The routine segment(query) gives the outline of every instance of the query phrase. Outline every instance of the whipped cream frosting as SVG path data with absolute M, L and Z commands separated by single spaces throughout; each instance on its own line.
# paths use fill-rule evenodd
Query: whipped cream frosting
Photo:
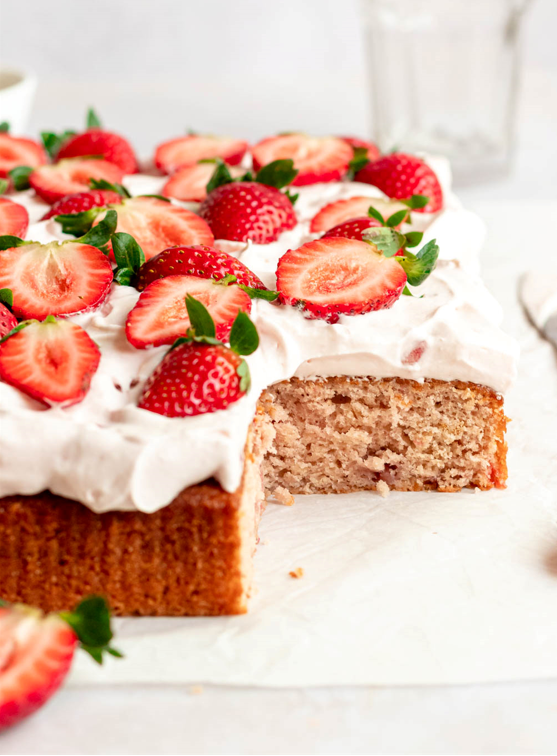
M 436 237 L 442 256 L 435 273 L 417 290 L 421 297 L 401 297 L 392 308 L 357 316 L 342 316 L 336 325 L 305 318 L 298 310 L 254 299 L 251 313 L 260 335 L 260 348 L 248 358 L 253 383 L 249 394 L 225 410 L 189 418 L 169 418 L 137 408 L 137 402 L 145 381 L 167 350 L 167 346 L 138 351 L 127 342 L 124 331 L 125 319 L 140 295 L 135 289 L 113 284 L 109 297 L 98 310 L 71 318 L 86 329 L 101 349 L 101 361 L 84 402 L 68 408 L 48 408 L 5 383 L 0 383 L 0 495 L 33 494 L 46 490 L 81 502 L 94 511 L 131 510 L 153 512 L 168 504 L 182 489 L 214 476 L 226 491 L 234 491 L 241 481 L 246 433 L 253 418 L 259 393 L 269 385 L 295 376 L 306 379 L 343 375 L 472 381 L 504 393 L 514 380 L 518 348 L 515 341 L 501 330 L 502 310 L 477 276 L 479 253 L 485 235 L 482 221 L 462 208 L 450 190 L 450 178 L 446 162 L 427 158 L 443 184 L 446 208 L 434 216 L 415 214 L 414 229 L 424 230 L 424 242 Z M 298 225 L 270 245 L 218 242 L 214 245 L 238 257 L 270 287 L 275 285 L 274 273 L 279 256 L 316 236 L 309 233 L 309 221 L 322 206 L 335 200 L 359 195 L 385 197 L 377 188 L 351 181 L 299 187 Z M 55 220 L 39 221 L 49 207 L 26 192 L 11 197 L 28 207 L 31 223 L 27 238 L 43 242 L 66 238 Z M 159 193 L 165 178 L 146 175 L 128 176 L 125 183 L 132 194 Z

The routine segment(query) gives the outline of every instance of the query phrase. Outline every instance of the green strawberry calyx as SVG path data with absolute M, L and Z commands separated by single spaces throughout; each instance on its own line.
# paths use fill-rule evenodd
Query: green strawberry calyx
M 179 345 L 193 342 L 206 344 L 210 346 L 225 346 L 222 341 L 216 339 L 216 330 L 214 320 L 205 306 L 198 300 L 187 293 L 185 301 L 188 314 L 191 324 L 184 337 L 177 338 L 169 350 L 175 349 Z M 256 328 L 246 312 L 239 311 L 233 323 L 229 337 L 229 348 L 238 355 L 249 355 L 256 351 L 259 345 L 259 336 Z M 244 394 L 249 391 L 251 380 L 249 369 L 246 361 L 242 360 L 236 371 L 240 379 L 240 389 Z

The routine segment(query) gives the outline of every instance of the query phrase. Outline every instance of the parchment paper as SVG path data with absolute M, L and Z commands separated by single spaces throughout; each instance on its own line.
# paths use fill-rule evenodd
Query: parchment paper
M 506 309 L 506 329 L 519 338 L 522 348 L 520 376 L 506 403 L 507 413 L 513 420 L 508 434 L 510 478 L 507 491 L 440 493 L 392 493 L 385 500 L 375 494 L 299 497 L 291 508 L 270 504 L 261 524 L 261 541 L 255 561 L 257 592 L 247 616 L 221 618 L 127 619 L 116 621 L 117 645 L 127 656 L 122 662 L 111 659 L 100 669 L 83 656 L 75 665 L 71 679 L 74 684 L 121 683 L 212 683 L 271 686 L 347 684 L 435 684 L 557 677 L 557 354 L 528 321 L 518 301 L 519 278 L 531 263 L 557 256 L 544 228 L 531 223 L 528 205 L 487 203 L 476 208 L 488 223 L 490 233 L 482 264 L 486 282 Z M 557 205 L 536 203 L 536 217 L 557 218 Z M 305 574 L 297 581 L 288 574 L 300 566 Z

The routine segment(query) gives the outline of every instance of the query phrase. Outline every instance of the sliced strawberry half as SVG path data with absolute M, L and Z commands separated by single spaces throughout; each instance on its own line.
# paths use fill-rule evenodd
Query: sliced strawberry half
M 201 160 L 215 158 L 220 158 L 230 165 L 236 165 L 240 163 L 249 146 L 245 141 L 231 138 L 206 135 L 189 135 L 164 142 L 156 148 L 154 159 L 157 168 L 165 173 L 170 174 L 180 168 L 197 164 Z
M 30 139 L 19 137 L 15 137 L 6 132 L 0 132 L 0 177 L 6 178 L 11 170 L 17 167 L 23 166 L 36 167 L 46 164 L 47 160 L 47 156 L 45 151 L 41 145 Z
M 17 320 L 10 310 L 5 305 L 0 302 L 0 339 L 2 338 L 14 328 L 17 326 L 18 322 Z
M 44 618 L 38 610 L 18 605 L 13 607 L 0 607 L 0 730 L 10 727 L 36 710 L 57 691 L 68 673 L 77 644 L 77 637 L 68 624 L 54 616 Z
M 276 240 L 283 231 L 294 228 L 297 221 L 291 202 L 287 196 L 274 187 L 255 182 L 242 181 L 221 185 L 210 193 L 199 208 L 199 213 L 209 224 L 215 238 L 236 241 L 251 241 L 261 244 L 266 244 Z
M 152 282 L 142 293 L 136 305 L 129 314 L 126 323 L 126 334 L 130 343 L 137 348 L 167 344 L 172 344 L 179 336 L 185 336 L 190 324 L 185 300 L 188 293 L 199 301 L 207 308 L 215 323 L 217 339 L 224 340 L 228 335 L 238 311 L 251 312 L 251 298 L 236 285 L 227 286 L 218 284 L 209 279 L 181 275 L 171 276 Z
M 324 206 L 313 218 L 310 225 L 310 232 L 315 233 L 320 233 L 351 219 L 366 216 L 369 208 L 373 207 L 377 210 L 386 218 L 402 209 L 408 209 L 401 203 L 387 199 L 359 196 L 335 201 Z
M 355 315 L 390 307 L 400 297 L 407 280 L 405 272 L 395 259 L 384 257 L 374 245 L 361 241 L 338 238 L 324 238 L 305 244 L 297 250 L 289 250 L 279 261 L 277 272 L 277 286 L 282 302 L 300 308 L 307 317 L 322 319 L 330 323 L 336 323 L 341 315 Z
M 120 204 L 124 198 L 115 191 L 107 190 L 92 190 L 68 195 L 54 203 L 47 213 L 42 217 L 42 221 L 58 215 L 75 214 L 87 211 L 96 207 L 105 207 L 110 204 Z
M 266 138 L 252 148 L 253 163 L 256 170 L 276 160 L 283 159 L 292 159 L 298 174 L 291 184 L 299 186 L 322 182 L 328 182 L 340 180 L 348 170 L 349 164 L 353 157 L 353 148 L 342 139 L 334 137 L 317 138 L 298 133 Z
M 61 615 L 44 615 L 39 610 L 20 604 L 0 606 L 0 730 L 4 730 L 31 714 L 46 702 L 59 687 L 67 675 L 75 652 L 79 645 L 100 664 L 105 651 L 116 657 L 122 655 L 108 644 L 112 638 L 108 608 L 103 598 L 93 596 L 83 600 L 73 612 L 65 612 Z
M 105 255 L 97 248 L 89 245 L 71 241 L 62 243 L 54 242 L 43 244 L 32 242 L 0 251 L 0 288 L 12 289 L 14 299 L 13 310 L 16 317 L 43 319 L 49 315 L 66 316 L 96 308 L 105 299 L 109 291 L 113 276 L 111 264 Z
M 81 192 L 89 189 L 91 179 L 101 180 L 103 179 L 111 183 L 121 183 L 124 173 L 119 167 L 112 163 L 104 160 L 75 158 L 70 160 L 64 160 L 52 165 L 46 165 L 36 169 L 29 175 L 29 183 L 39 197 L 50 205 L 71 193 Z
M 29 217 L 28 212 L 25 207 L 6 198 L 0 198 L 0 236 L 5 235 L 12 235 L 20 238 L 24 238 L 27 232 L 29 223 Z
M 215 170 L 215 163 L 206 162 L 202 162 L 194 165 L 187 166 L 178 170 L 171 176 L 162 189 L 162 195 L 186 202 L 189 201 L 202 201 L 207 197 L 206 187 L 210 180 Z M 245 172 L 240 168 L 231 165 L 229 172 L 233 178 L 238 178 Z
M 376 160 L 380 155 L 379 147 L 373 142 L 356 137 L 350 136 L 341 136 L 340 138 L 348 144 L 354 149 L 366 149 L 367 157 L 370 161 Z
M 98 367 L 100 359 L 100 351 L 84 329 L 71 321 L 48 318 L 42 322 L 34 321 L 10 337 L 0 344 L 0 378 L 30 396 L 48 405 L 61 404 L 68 406 L 82 401 L 88 391 L 91 380 Z
M 232 275 L 236 277 L 236 282 L 254 289 L 262 289 L 266 288 L 259 278 L 241 262 L 233 256 L 212 247 L 199 245 L 169 248 L 144 263 L 139 270 L 136 283 L 136 288 L 141 291 L 154 281 L 172 275 L 185 275 L 220 280 L 227 276 Z
M 356 180 L 376 186 L 389 197 L 399 199 L 408 199 L 413 195 L 421 195 L 429 197 L 429 201 L 425 207 L 414 210 L 418 212 L 432 213 L 443 209 L 443 194 L 441 186 L 434 171 L 422 160 L 418 157 L 402 153 L 392 153 L 368 164 L 356 174 Z
M 169 247 L 185 245 L 212 245 L 214 237 L 208 224 L 196 214 L 170 202 L 152 197 L 141 196 L 124 200 L 121 205 L 114 208 L 118 215 L 117 232 L 124 232 L 133 236 L 141 247 L 147 260 Z M 94 221 L 95 226 L 104 219 L 106 213 L 100 213 Z
M 132 174 L 138 172 L 138 162 L 130 143 L 120 135 L 97 128 L 93 128 L 69 138 L 62 146 L 57 155 L 57 160 L 89 156 L 100 156 L 105 160 L 116 165 L 126 174 Z

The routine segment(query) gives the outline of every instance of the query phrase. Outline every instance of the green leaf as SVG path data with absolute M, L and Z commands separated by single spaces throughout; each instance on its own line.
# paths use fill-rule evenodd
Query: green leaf
M 187 293 L 185 302 L 193 334 L 197 337 L 204 337 L 215 338 L 216 332 L 215 325 L 212 317 L 205 306 L 198 300 Z
M 8 174 L 16 191 L 22 191 L 30 188 L 29 177 L 32 172 L 33 172 L 34 168 L 27 166 L 19 166 L 11 170 L 10 170 Z
M 221 159 L 216 159 L 216 167 L 206 187 L 206 192 L 208 194 L 220 186 L 233 182 L 233 179 L 227 166 Z
M 29 242 L 27 242 L 18 237 L 10 235 L 4 235 L 0 237 L 0 250 L 4 250 L 12 248 L 21 246 Z
M 124 232 L 113 233 L 111 242 L 115 260 L 118 269 L 129 269 L 133 272 L 137 273 L 145 261 L 145 256 L 140 246 L 133 236 Z
M 407 251 L 403 257 L 398 257 L 397 260 L 406 272 L 408 283 L 413 286 L 417 286 L 423 283 L 435 268 L 439 253 L 439 248 L 434 240 L 429 242 L 415 255 Z
M 5 133 L 9 132 L 10 128 L 10 126 L 9 122 L 5 121 L 2 121 L 0 124 L 0 132 Z
M 102 664 L 104 652 L 122 656 L 119 652 L 111 648 L 109 644 L 113 637 L 110 621 L 110 612 L 105 599 L 99 596 L 90 596 L 82 601 L 73 612 L 60 612 L 60 617 L 69 624 L 76 634 L 83 650 L 90 654 L 97 663 Z
M 352 180 L 357 172 L 366 166 L 370 161 L 368 157 L 368 150 L 364 147 L 353 147 L 353 157 L 349 164 L 349 168 L 347 176 L 348 180 Z
M 257 173 L 255 177 L 255 181 L 275 188 L 280 189 L 292 183 L 299 171 L 295 169 L 293 160 L 289 159 L 283 159 L 281 160 L 276 160 L 262 167 Z
M 386 225 L 392 228 L 397 226 L 405 220 L 409 214 L 407 210 L 401 210 L 391 215 L 387 220 Z
M 4 194 L 7 190 L 8 186 L 8 181 L 5 179 L 0 179 L 0 195 Z
M 131 195 L 127 189 L 123 185 L 115 183 L 111 183 L 104 179 L 97 179 L 91 178 L 89 180 L 89 184 L 92 189 L 108 190 L 117 193 L 126 198 L 131 198 Z
M 80 213 L 55 215 L 54 220 L 60 224 L 64 233 L 76 236 L 81 236 L 87 233 L 91 228 L 94 221 L 97 216 L 105 210 L 101 207 L 94 207 L 86 211 Z
M 244 182 L 251 182 L 255 181 L 253 173 L 251 171 L 247 171 L 246 173 L 241 176 L 238 180 Z
M 102 128 L 101 122 L 97 115 L 93 109 L 94 108 L 89 108 L 87 113 L 86 124 L 86 129 L 88 130 L 94 128 Z
M 251 386 L 251 377 L 248 364 L 245 360 L 242 360 L 235 371 L 240 378 L 240 391 L 247 393 Z
M 10 308 L 13 306 L 13 293 L 11 289 L 7 288 L 2 288 L 0 291 L 0 302 Z
M 279 295 L 277 291 L 268 290 L 249 287 L 243 284 L 237 284 L 239 288 L 249 295 L 251 299 L 262 299 L 266 301 L 275 301 Z
M 157 194 L 143 194 L 138 196 L 151 198 L 155 198 L 163 201 L 169 203 L 171 202 L 170 198 Z
M 423 237 L 423 232 L 418 232 L 412 231 L 405 234 L 406 240 L 406 246 L 411 248 L 416 246 L 420 244 Z
M 423 295 L 416 295 L 412 293 L 408 287 L 409 286 L 405 286 L 402 293 L 403 295 L 412 297 L 413 298 L 423 298 Z
M 98 225 L 94 226 L 83 236 L 78 238 L 79 242 L 100 248 L 107 244 L 114 233 L 117 226 L 117 214 L 115 210 L 109 209 L 105 217 Z
M 55 158 L 63 143 L 76 134 L 76 132 L 72 130 L 67 130 L 59 134 L 52 132 L 41 132 L 41 136 L 45 149 L 51 158 Z
M 135 273 L 131 268 L 119 268 L 114 271 L 114 281 L 120 285 L 127 286 L 131 286 Z
M 378 221 L 382 226 L 386 225 L 386 222 L 382 214 L 372 206 L 370 206 L 368 210 L 368 215 Z
M 255 326 L 247 314 L 241 310 L 237 315 L 231 329 L 229 338 L 230 348 L 239 355 L 247 355 L 251 354 L 258 348 L 259 342 L 259 337 Z
M 409 199 L 405 200 L 398 200 L 401 202 L 412 210 L 420 209 L 426 206 L 429 201 L 429 197 L 422 195 L 412 195 Z
M 17 333 L 33 323 L 39 322 L 31 319 L 30 320 L 22 321 L 10 331 L 6 334 L 0 339 L 0 344 L 4 343 L 6 340 Z
M 373 227 L 366 230 L 363 236 L 363 240 L 376 246 L 379 251 L 386 257 L 393 257 L 404 244 L 404 236 L 393 229 L 386 227 Z
M 285 195 L 290 201 L 293 206 L 294 206 L 299 197 L 299 193 L 294 194 L 289 191 L 291 190 L 286 190 Z

